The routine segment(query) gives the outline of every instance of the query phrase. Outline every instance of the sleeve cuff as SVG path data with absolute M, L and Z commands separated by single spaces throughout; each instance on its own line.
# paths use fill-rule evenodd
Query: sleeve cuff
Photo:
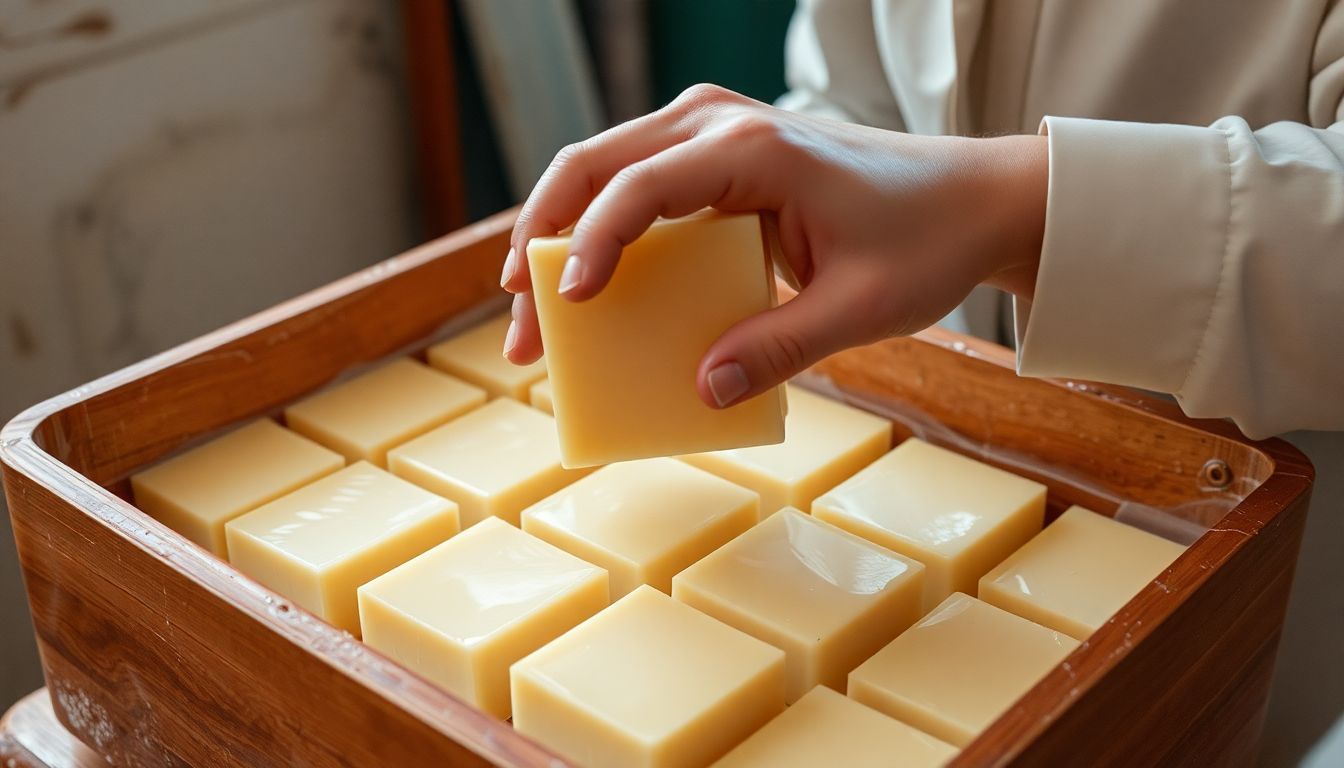
M 1021 375 L 1081 378 L 1178 393 L 1196 357 L 1209 321 L 1222 270 L 1230 215 L 1230 162 L 1226 134 L 1213 128 L 1046 117 L 1040 127 L 1049 144 L 1049 184 L 1044 239 L 1033 301 L 1014 303 L 1018 370 Z

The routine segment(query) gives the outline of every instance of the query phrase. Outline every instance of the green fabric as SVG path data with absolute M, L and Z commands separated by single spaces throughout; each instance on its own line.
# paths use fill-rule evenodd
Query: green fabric
M 715 83 L 766 102 L 771 102 L 785 91 L 784 74 L 784 36 L 795 4 L 793 0 L 654 0 L 650 6 L 651 52 L 655 100 L 659 106 L 671 101 L 685 88 L 699 82 Z

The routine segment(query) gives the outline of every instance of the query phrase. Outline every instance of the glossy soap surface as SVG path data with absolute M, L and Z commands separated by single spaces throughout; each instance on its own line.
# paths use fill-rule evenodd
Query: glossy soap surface
M 850 674 L 848 694 L 859 702 L 962 748 L 1078 645 L 1076 640 L 961 593 L 954 593 L 930 613 Z
M 581 765 L 597 768 L 635 766 L 701 766 L 713 761 L 784 709 L 784 652 L 707 617 L 645 585 L 515 665 L 511 675 L 515 728 Z
M 788 701 L 795 701 L 819 683 L 844 692 L 848 673 L 919 619 L 924 568 L 919 563 L 787 507 L 683 571 L 673 579 L 673 597 L 787 652 Z
M 267 419 L 258 420 L 132 476 L 131 483 L 136 506 L 221 558 L 227 555 L 224 524 L 237 516 L 345 466 L 343 457 Z
M 385 468 L 387 450 L 486 402 L 483 390 L 410 359 L 402 358 L 318 393 L 285 409 L 286 423 L 293 429 L 342 454 L 350 461 L 365 460 Z
M 493 515 L 517 526 L 521 510 L 587 474 L 590 470 L 565 470 L 561 465 L 554 420 L 545 414 L 511 399 L 503 398 L 490 403 L 390 451 L 389 468 L 395 474 L 459 504 L 463 528 Z
M 768 516 L 785 505 L 808 510 L 814 499 L 880 457 L 891 447 L 891 424 L 885 419 L 790 384 L 787 389 L 788 405 L 784 443 L 731 449 L 682 457 L 686 462 L 761 493 L 761 517 Z
M 245 573 L 335 625 L 359 636 L 356 588 L 453 535 L 459 530 L 457 506 L 366 462 L 358 462 L 236 519 L 226 525 L 230 561 Z
M 954 591 L 974 593 L 979 578 L 1041 530 L 1044 518 L 1045 486 L 911 437 L 862 471 L 816 499 L 812 511 L 815 516 L 917 560 L 926 566 L 924 609 L 928 611 Z
M 782 386 L 720 411 L 702 403 L 695 386 L 698 363 L 713 341 L 736 322 L 772 307 L 774 286 L 756 214 L 728 215 L 704 211 L 681 219 L 659 221 L 624 251 L 610 283 L 594 298 L 581 302 L 568 301 L 557 294 L 562 268 L 570 252 L 568 237 L 536 238 L 528 244 L 528 257 L 566 466 L 582 466 L 779 442 L 784 436 L 784 395 Z
M 507 311 L 429 348 L 427 358 L 432 366 L 462 379 L 486 390 L 491 398 L 508 397 L 527 403 L 530 385 L 547 375 L 546 363 L 543 359 L 524 366 L 516 366 L 502 356 L 503 345 L 511 317 Z
M 1170 565 L 1184 550 L 1183 546 L 1075 505 L 981 580 L 979 586 L 980 599 L 1083 641 L 1129 600 Z
M 888 768 L 897 764 L 903 768 L 937 768 L 956 755 L 956 748 L 918 730 L 862 705 L 824 686 L 818 686 L 715 764 L 715 768 L 817 768 L 821 766 L 842 766 L 846 768 Z
M 610 573 L 612 597 L 617 598 L 645 583 L 670 594 L 673 576 L 750 527 L 756 521 L 757 494 L 673 459 L 662 458 L 618 463 L 603 468 L 523 511 L 522 528 L 581 558 L 605 568 Z
M 480 708 L 502 719 L 510 716 L 508 666 L 608 605 L 607 573 L 499 520 L 490 518 L 358 588 L 361 622 L 365 642 Z

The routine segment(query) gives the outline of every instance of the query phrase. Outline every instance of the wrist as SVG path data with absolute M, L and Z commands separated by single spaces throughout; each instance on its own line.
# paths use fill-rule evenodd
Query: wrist
M 1043 241 L 1049 180 L 1048 144 L 1045 136 L 1021 135 L 977 140 L 977 162 L 981 171 L 975 175 L 981 189 L 979 196 L 987 227 L 984 251 L 983 282 L 1029 301 L 1033 296 Z

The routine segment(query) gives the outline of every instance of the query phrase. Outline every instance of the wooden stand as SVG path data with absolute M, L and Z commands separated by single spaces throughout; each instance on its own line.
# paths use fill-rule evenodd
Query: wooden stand
M 0 764 L 7 768 L 106 768 L 109 764 L 72 735 L 56 719 L 47 690 L 43 688 L 28 695 L 15 704 L 0 720 Z

